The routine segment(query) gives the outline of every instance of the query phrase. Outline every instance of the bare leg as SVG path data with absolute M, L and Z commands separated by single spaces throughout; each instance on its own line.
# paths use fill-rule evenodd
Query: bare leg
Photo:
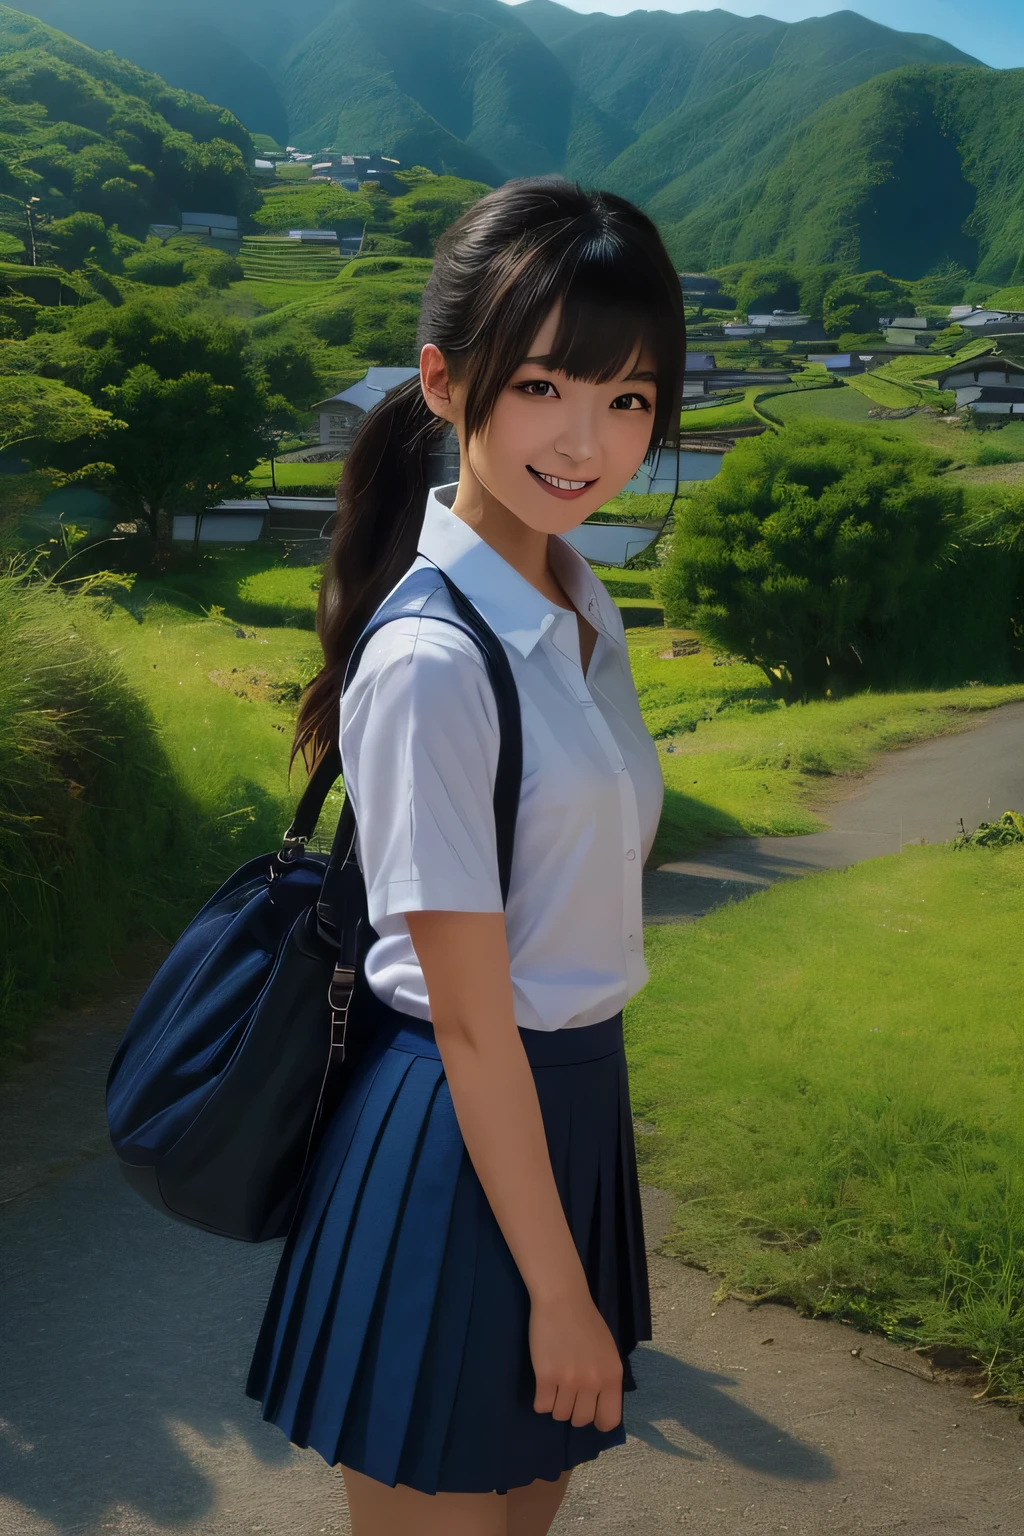
M 555 1481 L 537 1479 L 531 1484 L 510 1490 L 507 1496 L 508 1510 L 507 1536 L 546 1536 L 554 1519 L 568 1486 L 572 1471 L 566 1471 Z
M 451 1493 L 428 1495 L 400 1484 L 393 1488 L 342 1465 L 354 1536 L 508 1536 L 507 1501 L 512 1495 Z M 523 1531 L 546 1531 L 547 1526 L 523 1527 Z M 528 1493 L 529 1488 L 515 1493 Z M 550 1489 L 558 1485 L 545 1484 Z

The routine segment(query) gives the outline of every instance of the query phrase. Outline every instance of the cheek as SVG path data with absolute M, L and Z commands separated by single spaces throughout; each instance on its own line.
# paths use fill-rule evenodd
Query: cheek
M 615 425 L 615 430 L 608 433 L 609 456 L 614 458 L 616 465 L 628 471 L 626 478 L 630 478 L 643 461 L 649 449 L 652 427 L 652 415 L 645 411 L 619 412 L 619 418 Z
M 515 395 L 505 396 L 498 400 L 480 444 L 486 458 L 495 463 L 522 465 L 531 461 L 551 438 L 551 423 L 546 412 L 538 411 L 534 402 Z

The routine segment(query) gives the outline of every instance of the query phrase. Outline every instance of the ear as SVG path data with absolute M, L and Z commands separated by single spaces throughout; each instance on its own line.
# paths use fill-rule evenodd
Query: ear
M 427 343 L 421 350 L 419 363 L 421 387 L 426 404 L 436 415 L 449 422 L 455 423 L 456 416 L 452 397 L 447 364 L 441 351 L 432 343 Z

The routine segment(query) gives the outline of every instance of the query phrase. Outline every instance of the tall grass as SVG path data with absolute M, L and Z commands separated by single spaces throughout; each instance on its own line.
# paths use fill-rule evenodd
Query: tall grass
M 177 924 L 182 900 L 209 868 L 213 839 L 202 838 L 188 795 L 182 794 L 143 700 L 125 685 L 114 664 L 82 632 L 88 599 L 71 597 L 48 583 L 27 583 L 11 564 L 0 573 L 0 1061 L 24 1050 L 33 1021 L 46 1006 L 74 996 L 78 984 L 107 966 L 118 947 L 142 931 Z

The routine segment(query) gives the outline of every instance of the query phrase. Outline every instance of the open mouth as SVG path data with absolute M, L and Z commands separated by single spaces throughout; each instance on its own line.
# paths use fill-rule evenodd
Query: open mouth
M 570 499 L 581 495 L 594 484 L 595 480 L 574 480 L 547 474 L 536 470 L 530 465 L 526 465 L 528 470 L 532 477 L 550 493 L 564 499 Z

